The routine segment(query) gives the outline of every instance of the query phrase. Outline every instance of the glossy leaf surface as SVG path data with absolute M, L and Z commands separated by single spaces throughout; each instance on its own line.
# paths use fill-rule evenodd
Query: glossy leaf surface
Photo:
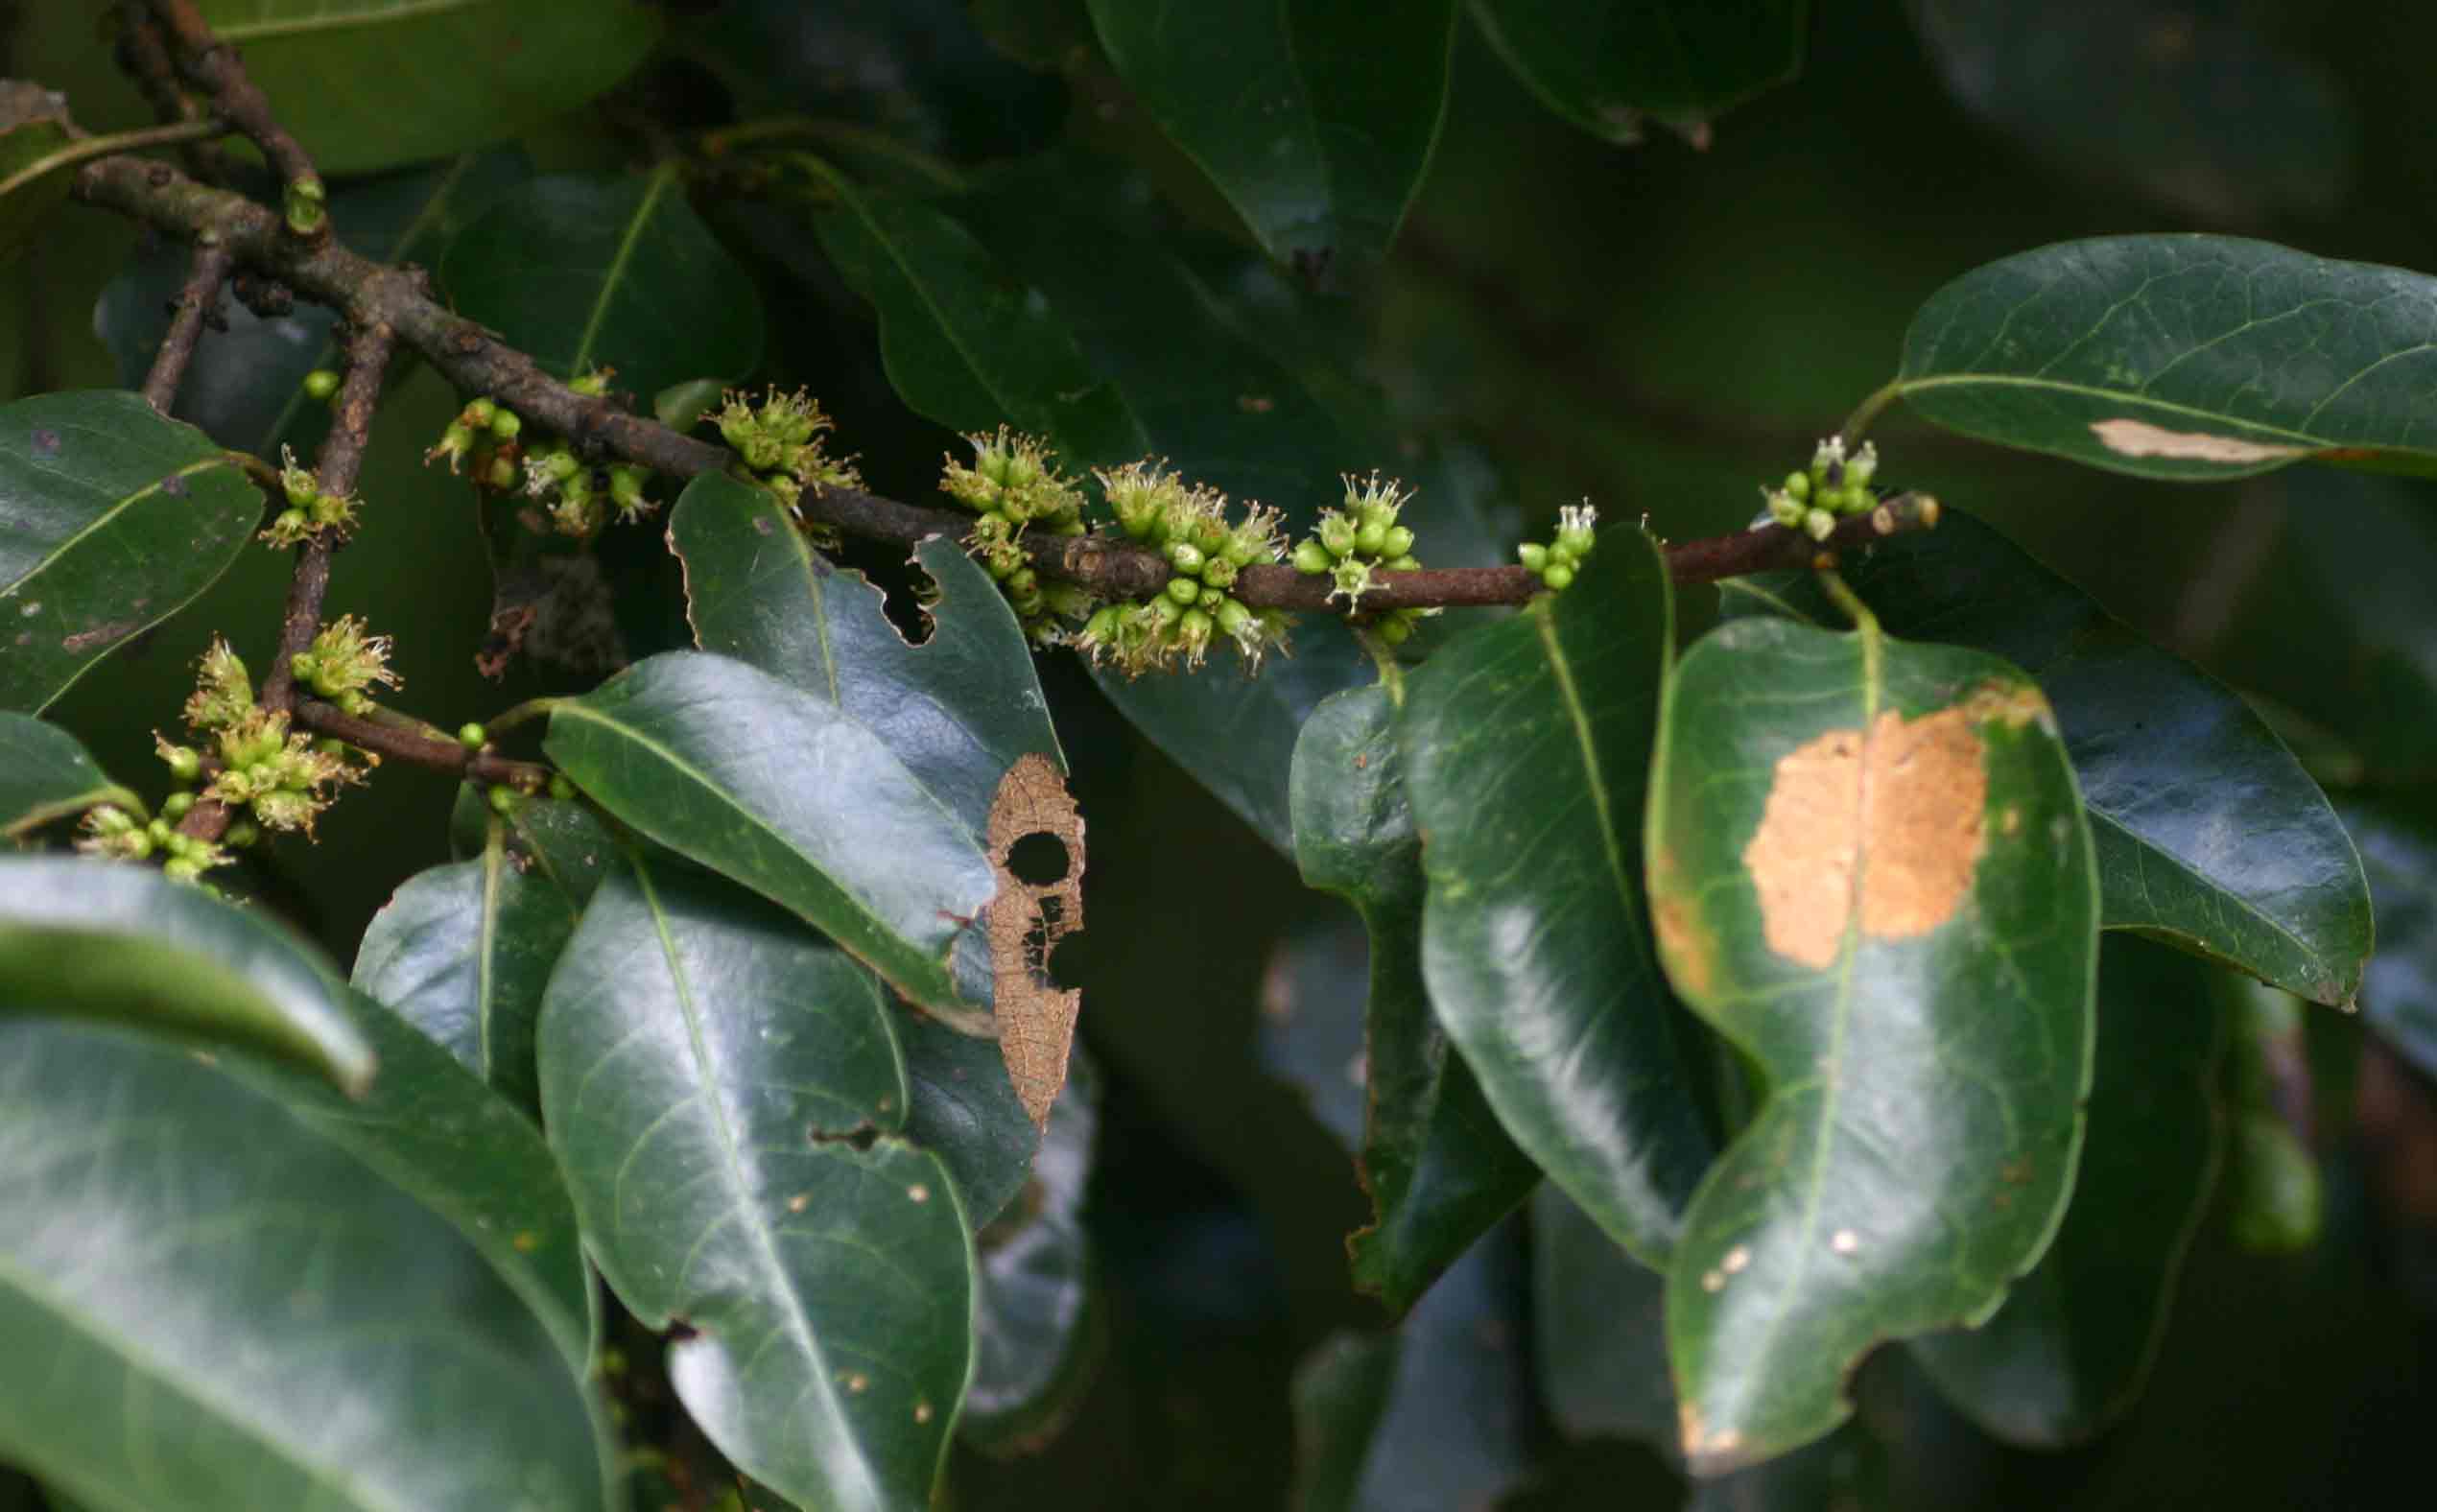
M 409 880 L 370 923 L 359 947 L 352 979 L 355 987 L 390 1006 L 517 1107 L 538 1116 L 538 1096 L 533 1068 L 533 1033 L 549 975 L 579 921 L 581 906 L 546 877 L 531 877 L 512 857 L 504 825 L 494 830 L 481 859 L 432 868 Z
M 414 0 L 199 0 L 199 9 L 219 38 L 242 49 L 248 72 L 325 175 L 360 173 L 438 157 L 506 136 L 589 100 L 626 76 L 659 37 L 662 22 L 657 9 L 629 0 L 469 0 L 438 6 Z
M 112 648 L 177 611 L 221 575 L 253 532 L 263 511 L 263 494 L 201 432 L 160 416 L 135 392 L 87 391 L 39 395 L 0 406 L 0 709 L 36 713 Z
M 626 847 L 640 841 L 613 834 L 606 820 L 582 803 L 529 795 L 503 816 L 491 808 L 483 789 L 461 784 L 450 816 L 451 851 L 461 860 L 480 859 L 490 843 L 493 820 L 500 822 L 510 861 L 526 878 L 545 883 L 579 913 L 603 877 L 622 861 Z
M 460 313 L 484 323 L 561 377 L 605 366 L 616 369 L 615 386 L 648 397 L 674 384 L 699 377 L 741 378 L 758 363 L 764 335 L 762 307 L 751 281 L 689 205 L 676 166 L 672 161 L 648 174 L 614 177 L 566 175 L 537 178 L 497 198 L 449 244 L 440 271 L 443 285 Z
M 2269 243 L 2202 234 L 2103 237 L 2059 244 L 1993 262 L 1948 284 L 1920 308 L 1906 333 L 1897 388 L 1928 418 L 1970 436 L 2146 477 L 2188 480 L 2236 478 L 2311 459 L 2424 474 L 2437 473 L 2437 424 L 2421 399 L 2437 366 L 2437 280 L 2397 269 L 2321 258 Z
M 2223 1033 L 2209 969 L 2140 939 L 2117 937 L 2102 950 L 2097 1001 L 2097 1040 L 2086 1141 L 2070 1207 L 2050 1248 L 1991 1318 L 1975 1330 L 1943 1332 L 1912 1341 L 1908 1349 L 1948 1399 L 1993 1434 L 2009 1442 L 2050 1447 L 2086 1439 L 2133 1407 L 2163 1338 L 2182 1262 L 2209 1201 L 2223 1149 L 2225 1119 L 2213 1088 Z
M 700 652 L 671 652 L 641 662 L 585 696 L 556 704 L 544 747 L 554 762 L 612 815 L 650 838 L 783 904 L 881 972 L 899 991 L 924 1004 L 956 1006 L 949 955 L 996 890 L 989 862 L 958 816 L 865 727 L 837 708 L 743 662 Z
M 1106 54 L 1145 109 L 1211 179 L 1273 258 L 1307 266 L 1336 258 L 1365 265 L 1378 261 L 1393 239 L 1435 145 L 1444 110 L 1455 8 L 1453 0 L 1406 0 L 1388 7 L 1351 7 L 1326 0 L 1206 0 L 1189 5 L 1122 0 L 1091 0 L 1092 18 Z
M 260 316 L 238 299 L 225 298 L 216 310 L 220 321 L 195 349 L 171 412 L 226 446 L 275 461 L 283 438 L 306 458 L 327 424 L 327 406 L 302 391 L 303 375 L 318 367 L 340 368 L 333 310 L 300 300 L 283 315 Z M 445 246 L 490 199 L 530 177 L 532 165 L 521 151 L 502 146 L 421 168 L 346 183 L 331 192 L 328 213 L 340 243 L 376 261 L 437 264 Z M 93 311 L 93 333 L 110 349 L 123 387 L 139 389 L 169 328 L 175 302 L 190 271 L 191 252 L 184 245 L 166 241 L 138 248 L 102 292 Z
M 1545 105 L 1577 126 L 1608 141 L 1627 144 L 1640 140 L 1639 121 L 1651 115 L 1680 129 L 1698 128 L 1718 113 L 1795 76 L 1802 61 L 1807 6 L 1804 0 L 1638 0 L 1624 5 L 1593 0 L 1472 0 L 1473 14 L 1504 61 Z
M 2053 719 L 2028 677 L 1986 653 L 1758 619 L 1728 623 L 1687 652 L 1671 685 L 1651 789 L 1647 857 L 1661 955 L 1682 999 L 1749 1059 L 1766 1088 L 1761 1109 L 1700 1182 L 1668 1276 L 1666 1315 L 1686 1453 L 1697 1473 L 1715 1474 L 1821 1438 L 1848 1414 L 1844 1378 L 1876 1342 L 1987 1316 L 2047 1245 L 2070 1191 L 2090 1075 L 2098 900 L 2089 832 Z
M 0 858 L 0 990 L 11 1011 L 103 1019 L 193 1042 L 240 1048 L 306 1068 L 341 1087 L 360 1093 L 374 1073 L 376 1055 L 346 1004 L 344 986 L 313 948 L 251 910 L 235 908 L 148 867 L 79 857 Z
M 2100 872 L 2104 928 L 2137 931 L 2237 968 L 2324 1004 L 2347 1004 L 2357 989 L 2372 942 L 2370 900 L 2358 855 L 2319 787 L 2239 696 L 2191 664 L 2148 642 L 1989 527 L 1949 510 L 1937 530 L 1881 542 L 1844 572 L 1891 635 L 1930 638 L 1994 652 L 2034 675 L 2055 711 L 2088 812 Z M 1765 606 L 1823 625 L 1841 623 L 1809 576 L 1781 574 L 1721 585 L 1728 613 Z
M 1088 1061 L 1080 1057 L 1053 1106 L 1021 1202 L 980 1233 L 974 1333 L 974 1373 L 959 1431 L 962 1440 L 990 1453 L 1016 1453 L 1044 1446 L 1060 1432 L 1087 1391 L 1106 1347 L 1105 1301 L 1083 1215 L 1098 1132 L 1100 1083 Z
M 1298 739 L 1291 779 L 1298 860 L 1307 885 L 1345 897 L 1361 914 L 1369 940 L 1369 973 L 1364 1005 L 1367 1110 L 1360 1158 L 1374 1221 L 1347 1240 L 1356 1285 L 1378 1295 L 1393 1314 L 1403 1315 L 1451 1263 L 1521 1200 L 1540 1175 L 1500 1124 L 1462 1057 L 1454 1052 L 1432 1014 L 1423 980 L 1421 840 L 1406 795 L 1392 703 L 1385 688 L 1375 686 L 1336 694 L 1317 708 Z
M 115 804 L 136 814 L 143 813 L 140 799 L 130 790 L 110 781 L 72 734 L 26 715 L 0 712 L 0 836 L 13 838 L 102 803 Z
M 604 880 L 550 989 L 538 1047 L 545 1122 L 575 1190 L 589 1249 L 623 1302 L 653 1330 L 681 1318 L 690 1332 L 670 1347 L 669 1375 L 693 1419 L 739 1468 L 801 1504 L 840 1509 L 927 1506 L 971 1368 L 972 1252 L 958 1196 L 943 1166 L 902 1136 L 909 1091 L 883 986 L 850 958 L 813 940 L 797 923 L 726 883 L 645 864 Z
M 2437 826 L 2407 805 L 2393 800 L 2348 799 L 2341 812 L 2359 845 L 2376 904 L 2378 949 L 2370 962 L 2362 986 L 2361 1004 L 2369 1026 L 2426 1074 L 2437 1076 Z
M 1714 1152 L 1650 939 L 1639 858 L 1645 781 L 1671 641 L 1669 580 L 1654 545 L 1630 530 L 1606 532 L 1574 587 L 1502 623 L 1471 628 L 1410 675 L 1398 736 L 1427 880 L 1422 961 L 1431 1005 L 1515 1143 L 1622 1244 L 1652 1264 L 1671 1252 L 1684 1206 Z
M 477 1512 L 525 1504 L 582 1510 L 623 1506 L 609 1452 L 577 1371 L 520 1299 L 460 1234 L 328 1135 L 328 1126 L 180 1051 L 88 1028 L 11 1018 L 0 1029 L 0 1333 L 11 1346 L 0 1365 L 0 1454 L 95 1505 L 236 1512 L 281 1504 L 384 1512 L 407 1506 Z

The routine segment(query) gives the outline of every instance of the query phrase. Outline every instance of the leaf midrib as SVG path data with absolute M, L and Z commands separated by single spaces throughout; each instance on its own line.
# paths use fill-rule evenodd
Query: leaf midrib
M 1972 386 L 2047 390 L 2108 403 L 2141 407 L 2200 422 L 2238 427 L 2311 449 L 2357 444 L 2339 437 L 2316 435 L 2279 424 L 2210 410 L 2132 390 L 2023 375 L 1970 372 L 1905 380 L 1897 388 L 1902 397 L 1945 388 Z M 2433 453 L 2437 448 L 2386 442 L 2359 442 L 2380 452 Z M 2219 465 L 2255 466 L 2250 462 Z M 2208 459 L 2165 459 L 2204 461 Z

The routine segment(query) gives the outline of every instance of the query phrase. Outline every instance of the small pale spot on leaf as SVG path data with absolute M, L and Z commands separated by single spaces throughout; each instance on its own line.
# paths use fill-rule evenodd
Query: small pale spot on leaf
M 2092 423 L 2091 430 L 2109 450 L 2129 458 L 2160 458 L 2244 464 L 2304 456 L 2309 448 L 2262 442 L 2201 432 L 2176 432 L 2127 417 Z
M 511 1238 L 511 1246 L 520 1253 L 530 1254 L 537 1249 L 540 1242 L 537 1235 L 530 1231 L 520 1231 Z
M 1705 1292 L 1715 1293 L 1723 1289 L 1727 1278 L 1720 1269 L 1711 1269 L 1702 1275 L 1701 1284 Z
M 933 1409 L 930 1404 L 918 1401 L 913 1407 L 913 1419 L 918 1424 L 926 1424 L 930 1422 L 933 1416 Z
M 1003 1057 L 1017 1095 L 1037 1127 L 1045 1126 L 1050 1109 L 1065 1081 L 1080 991 L 1059 988 L 1049 974 L 1050 957 L 1057 942 L 1082 926 L 1083 823 L 1054 766 L 1039 753 L 1026 753 L 1002 779 L 990 811 L 986 839 L 998 886 L 984 915 L 993 966 L 994 1007 Z M 1019 842 L 1033 839 L 1062 849 L 1064 863 L 1052 877 L 1034 863 L 1024 868 L 1047 879 L 1036 883 L 1020 874 L 1015 855 Z
M 907 1189 L 909 1199 L 917 1204 L 928 1202 L 930 1195 L 930 1191 L 926 1184 L 913 1184 Z
M 800 1214 L 808 1208 L 811 1194 L 800 1193 L 790 1197 L 786 1204 L 790 1212 Z
M 1843 1256 L 1851 1256 L 1859 1250 L 1859 1239 L 1857 1233 L 1850 1229 L 1839 1229 L 1831 1237 L 1830 1247 L 1834 1253 Z
M 1751 1259 L 1751 1253 L 1748 1247 L 1743 1245 L 1736 1245 L 1722 1259 L 1720 1268 L 1728 1275 L 1739 1273 L 1747 1267 Z
M 868 1377 L 861 1372 L 849 1372 L 842 1379 L 842 1382 L 850 1393 L 860 1393 L 867 1389 L 869 1384 Z

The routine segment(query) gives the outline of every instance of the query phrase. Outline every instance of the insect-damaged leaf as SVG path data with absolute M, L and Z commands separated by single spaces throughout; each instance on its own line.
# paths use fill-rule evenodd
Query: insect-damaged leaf
M 1051 953 L 1062 937 L 1080 927 L 1082 821 L 1053 765 L 1038 753 L 1028 753 L 1006 774 L 992 808 L 987 839 L 998 889 L 985 913 L 993 965 L 994 1009 L 1002 1054 L 1018 1096 L 1036 1127 L 1045 1127 L 1065 1077 L 1081 996 L 1078 990 L 1058 988 L 1049 975 Z M 1058 853 L 1057 875 L 1036 882 L 1018 874 L 1012 856 L 1020 842 L 1038 837 L 1053 841 Z
M 681 650 L 649 658 L 584 696 L 556 703 L 544 747 L 554 762 L 612 815 L 648 837 L 785 905 L 877 970 L 914 1003 L 951 1012 L 969 1010 L 951 979 L 949 955 L 995 894 L 990 863 L 961 820 L 867 728 L 838 709 L 740 661 Z
M 1668 1334 L 1688 1459 L 1707 1475 L 1822 1437 L 1852 1410 L 1841 1395 L 1848 1371 L 1875 1342 L 1986 1316 L 2047 1243 L 2071 1185 L 2090 1072 L 2098 904 L 2089 830 L 2047 705 L 2023 673 L 1979 651 L 1894 642 L 1872 624 L 1843 635 L 1773 619 L 1725 625 L 1686 654 L 1669 693 L 1651 786 L 1647 862 L 1660 952 L 1678 993 L 1751 1060 L 1765 1084 L 1761 1111 L 1705 1175 L 1687 1214 L 1667 1287 Z
M 2437 472 L 2437 427 L 2424 397 L 2437 364 L 2437 279 L 2393 268 L 2322 258 L 2265 242 L 2201 234 L 2090 238 L 2020 253 L 1964 274 L 1930 296 L 1908 326 L 1896 389 L 1923 415 L 1962 433 L 2140 476 L 2190 480 L 2239 477 L 2311 459 L 2426 475 Z
M 2035 676 L 2054 708 L 2090 817 L 2099 869 L 2105 928 L 2138 932 L 2231 965 L 2321 1003 L 2346 1004 L 2357 988 L 2371 944 L 2370 901 L 2358 855 L 2319 787 L 2238 695 L 2193 665 L 2151 644 L 1989 527 L 1950 509 L 1937 530 L 1883 541 L 1847 566 L 1846 578 L 1890 632 L 1973 647 L 2001 656 Z M 1832 625 L 1837 616 L 1810 575 L 1771 574 L 1721 583 L 1721 607 L 1729 613 L 1767 610 Z
M 944 1166 L 903 1136 L 909 1088 L 885 991 L 869 973 L 740 888 L 680 869 L 640 862 L 603 881 L 548 992 L 537 1049 L 545 1124 L 573 1188 L 588 1248 L 623 1302 L 654 1330 L 682 1318 L 693 1332 L 670 1346 L 669 1376 L 696 1423 L 739 1468 L 802 1505 L 873 1512 L 927 1505 L 970 1373 L 973 1256 L 963 1210 Z
M 1464 1059 L 1453 1051 L 1430 1008 L 1421 967 L 1423 884 L 1420 839 L 1406 795 L 1389 693 L 1376 685 L 1334 695 L 1316 709 L 1298 739 L 1290 780 L 1297 855 L 1307 884 L 1344 897 L 1360 910 L 1368 938 L 1369 972 L 1363 997 L 1365 1111 L 1359 1160 L 1374 1220 L 1347 1240 L 1355 1281 L 1402 1316 L 1448 1266 L 1528 1192 L 1540 1173 L 1499 1124 Z
M 1513 1140 L 1619 1241 L 1653 1264 L 1672 1248 L 1684 1206 L 1715 1150 L 1650 941 L 1639 864 L 1645 777 L 1671 639 L 1669 580 L 1653 542 L 1635 530 L 1606 532 L 1573 591 L 1537 602 L 1514 619 L 1467 630 L 1410 676 L 1397 733 L 1428 885 L 1423 922 L 1423 967 L 1431 1006 Z

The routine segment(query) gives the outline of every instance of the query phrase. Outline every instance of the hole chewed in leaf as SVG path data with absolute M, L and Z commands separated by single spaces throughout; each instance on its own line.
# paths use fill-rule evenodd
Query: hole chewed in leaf
M 1036 1127 L 1042 1127 L 1065 1080 L 1080 992 L 1057 987 L 1049 973 L 1050 955 L 1065 935 L 1080 929 L 1083 824 L 1054 765 L 1037 752 L 1021 757 L 1001 781 L 990 810 L 986 839 L 998 888 L 984 914 L 992 957 L 995 1012 L 1002 1053 L 1015 1091 Z M 1058 848 L 1054 879 L 1041 884 L 1027 880 L 1027 872 L 1038 875 L 1031 840 L 1044 839 Z
M 1814 970 L 1834 962 L 1855 913 L 1864 939 L 1904 939 L 1924 935 L 1951 919 L 1968 893 L 1986 842 L 1984 819 L 1988 787 L 1978 725 L 1996 720 L 2012 726 L 2047 717 L 2044 699 L 2031 688 L 1990 687 L 1948 708 L 1907 721 L 1893 710 L 1882 712 L 1867 730 L 1830 730 L 1779 758 L 1761 824 L 1740 856 L 1758 889 L 1766 942 L 1772 952 Z
M 2175 432 L 2127 417 L 2094 422 L 2090 429 L 2110 451 L 2129 458 L 2160 458 L 2244 464 L 2307 456 L 2310 448 L 2244 439 L 2200 432 Z

